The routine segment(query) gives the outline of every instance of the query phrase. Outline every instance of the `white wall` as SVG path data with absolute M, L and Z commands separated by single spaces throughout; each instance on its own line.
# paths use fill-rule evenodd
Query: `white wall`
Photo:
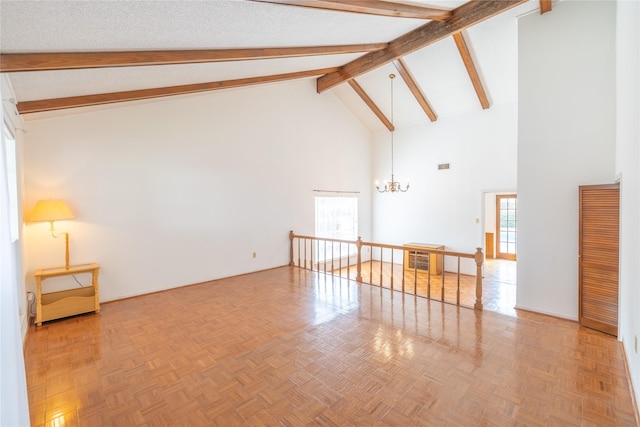
M 621 222 L 620 279 L 620 306 L 619 337 L 623 342 L 631 378 L 637 397 L 640 390 L 640 358 L 634 348 L 634 338 L 640 335 L 640 316 L 638 312 L 640 305 L 640 290 L 638 286 L 640 282 L 640 240 L 640 110 L 640 2 L 620 1 L 617 4 L 617 50 L 616 54 L 617 100 L 616 108 L 617 114 L 616 172 L 621 175 Z
M 610 183 L 614 181 L 615 139 L 615 35 L 616 2 L 608 1 L 564 1 L 556 3 L 552 12 L 543 15 L 531 14 L 519 20 L 518 194 L 519 208 L 519 233 L 517 285 L 517 307 L 577 320 L 578 294 L 577 278 L 578 204 L 578 185 Z
M 484 211 L 485 217 L 485 233 L 496 233 L 496 193 L 490 192 L 485 193 L 485 207 Z
M 15 102 L 15 94 L 6 73 L 0 79 L 0 83 L 2 90 L 2 102 L 4 122 L 8 127 L 15 141 L 17 198 L 17 211 L 18 221 L 23 215 L 22 209 L 24 181 L 23 172 L 23 154 L 25 127 L 22 117 L 18 114 Z M 25 256 L 24 249 L 24 224 L 18 224 L 18 229 L 19 237 L 12 250 L 16 252 L 12 256 L 15 260 L 16 284 L 18 288 L 18 310 L 20 318 L 20 325 L 22 338 L 26 337 L 29 324 L 29 310 L 27 299 L 25 283 L 26 271 L 25 263 L 22 262 Z
M 378 242 L 397 244 L 412 242 L 432 243 L 445 245 L 446 249 L 473 253 L 477 247 L 484 247 L 483 223 L 484 193 L 487 189 L 501 189 L 516 188 L 516 161 L 517 113 L 515 101 L 492 105 L 488 110 L 474 110 L 447 117 L 440 117 L 437 121 L 397 129 L 395 135 L 395 178 L 403 182 L 411 178 L 411 187 L 408 192 L 399 194 L 374 193 L 373 202 L 374 239 Z M 374 155 L 373 176 L 381 181 L 389 179 L 391 166 L 390 153 L 390 137 L 388 132 L 381 132 L 374 135 Z M 475 263 L 470 261 L 464 265 L 464 273 L 475 274 Z M 456 271 L 455 259 L 451 258 L 445 268 L 451 271 Z M 438 170 L 439 163 L 450 163 L 450 170 Z
M 10 230 L 10 202 L 8 176 L 5 166 L 5 144 L 4 125 L 0 121 L 0 317 L 0 426 L 29 426 L 29 413 L 22 345 L 27 321 L 24 285 L 21 276 L 21 237 L 13 241 Z M 0 94 L 3 101 L 0 105 L 0 116 L 12 132 L 21 125 L 16 115 L 14 105 L 7 100 L 13 97 L 10 86 L 4 78 L 0 75 Z M 17 152 L 19 151 L 20 137 L 19 130 L 16 135 Z M 18 187 L 18 197 L 20 197 L 20 187 Z M 18 177 L 18 184 L 22 181 Z
M 71 263 L 99 262 L 100 266 L 101 299 L 105 301 L 288 264 L 288 230 L 311 235 L 314 230 L 314 189 L 360 191 L 360 233 L 364 238 L 370 235 L 370 134 L 331 93 L 317 95 L 313 79 L 122 106 L 95 111 L 29 121 L 25 152 L 26 213 L 39 198 L 64 198 L 77 217 L 73 220 L 57 222 L 57 228 L 71 234 Z M 53 239 L 47 231 L 48 223 L 27 224 L 29 287 L 33 287 L 33 269 L 63 265 L 64 239 Z M 47 280 L 49 288 L 76 286 L 72 280 L 65 277 L 62 284 Z

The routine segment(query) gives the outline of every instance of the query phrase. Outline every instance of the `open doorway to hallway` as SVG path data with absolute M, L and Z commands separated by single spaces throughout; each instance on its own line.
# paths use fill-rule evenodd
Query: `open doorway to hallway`
M 504 314 L 515 315 L 516 295 L 517 245 L 517 194 L 515 190 L 483 192 L 484 217 L 483 224 L 483 235 L 485 259 L 483 287 L 486 298 L 485 309 L 499 312 Z
M 516 306 L 516 272 L 517 266 L 515 260 L 508 260 L 495 258 L 491 259 L 487 258 L 484 265 L 483 288 L 483 295 L 484 309 L 514 316 L 516 315 L 515 304 Z

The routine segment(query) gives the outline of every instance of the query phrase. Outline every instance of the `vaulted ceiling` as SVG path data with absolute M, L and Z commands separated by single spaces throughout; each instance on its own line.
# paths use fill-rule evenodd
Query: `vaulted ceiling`
M 394 124 L 436 119 L 440 116 L 475 108 L 490 108 L 491 104 L 513 96 L 516 89 L 514 53 L 517 49 L 515 16 L 534 10 L 549 11 L 551 6 L 550 0 L 427 0 L 407 2 L 393 1 L 281 0 L 135 1 L 24 1 L 1 0 L 0 5 L 0 71 L 7 73 L 14 89 L 18 111 L 28 117 L 37 117 L 39 112 L 63 110 L 202 92 L 302 78 L 315 79 L 318 93 L 333 92 L 372 129 L 391 128 L 390 117 L 389 73 L 395 73 Z

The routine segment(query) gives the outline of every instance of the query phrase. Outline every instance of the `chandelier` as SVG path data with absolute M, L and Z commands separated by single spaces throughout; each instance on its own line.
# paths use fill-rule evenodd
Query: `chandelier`
M 384 187 L 381 188 L 379 184 L 376 183 L 376 188 L 380 193 L 391 192 L 406 192 L 409 188 L 409 183 L 407 182 L 406 186 L 403 187 L 400 182 L 396 181 L 395 180 L 393 164 L 394 164 L 394 132 L 395 128 L 393 126 L 394 117 L 393 110 L 394 105 L 393 100 L 393 81 L 395 78 L 395 74 L 390 74 L 389 76 L 391 83 L 391 122 L 392 126 L 391 135 L 391 180 L 384 183 Z

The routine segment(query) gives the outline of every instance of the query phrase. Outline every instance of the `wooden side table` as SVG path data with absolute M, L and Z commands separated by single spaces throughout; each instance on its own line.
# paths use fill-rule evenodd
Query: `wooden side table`
M 90 312 L 94 312 L 98 313 L 100 310 L 99 297 L 99 285 L 98 278 L 99 266 L 95 263 L 87 264 L 44 269 L 39 269 L 35 271 L 36 284 L 36 325 L 41 326 L 42 322 L 70 316 Z M 81 273 L 92 273 L 92 279 L 91 286 L 83 287 L 48 293 L 42 293 L 42 282 L 46 279 L 54 277 L 73 275 Z
M 442 274 L 443 268 L 443 255 L 431 252 L 431 250 L 444 250 L 444 245 L 423 243 L 408 243 L 404 245 L 408 249 L 404 251 L 404 269 L 414 269 L 427 271 L 431 274 L 436 275 Z

